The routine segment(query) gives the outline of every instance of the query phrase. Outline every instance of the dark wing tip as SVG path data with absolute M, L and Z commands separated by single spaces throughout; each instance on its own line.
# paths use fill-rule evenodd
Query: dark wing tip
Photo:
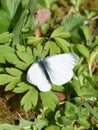
M 78 55 L 74 54 L 71 54 L 71 57 L 75 60 L 73 61 L 78 62 L 79 58 Z

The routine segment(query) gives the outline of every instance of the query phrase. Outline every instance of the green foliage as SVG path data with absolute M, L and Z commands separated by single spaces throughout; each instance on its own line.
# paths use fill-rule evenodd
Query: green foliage
M 91 29 L 83 23 L 87 22 L 87 18 L 90 18 L 95 15 L 98 11 L 90 11 L 84 10 L 85 15 L 81 14 L 79 11 L 80 4 L 82 3 L 82 0 L 69 0 L 74 7 L 74 14 L 67 17 L 58 25 L 52 25 L 54 20 L 51 16 L 51 25 L 49 20 L 46 22 L 39 28 L 38 23 L 35 18 L 35 13 L 38 9 L 42 9 L 51 8 L 51 6 L 56 0 L 21 0 L 1 0 L 0 17 L 0 86 L 4 87 L 6 91 L 12 91 L 19 94 L 23 93 L 24 95 L 21 100 L 21 104 L 26 112 L 33 109 L 38 111 L 37 117 L 32 121 L 21 119 L 18 125 L 12 125 L 5 123 L 0 125 L 0 130 L 11 130 L 15 129 L 20 130 L 20 129 L 29 130 L 43 130 L 41 129 L 50 130 L 50 129 L 57 130 L 87 130 L 91 129 L 98 128 L 98 124 L 93 124 L 92 119 L 98 120 L 98 112 L 97 114 L 98 106 L 98 100 L 97 102 L 98 94 L 98 84 L 97 86 L 98 78 L 98 68 L 97 64 L 98 52 L 98 36 L 94 35 Z M 79 56 L 79 60 L 74 70 L 74 74 L 73 78 L 69 83 L 64 85 L 60 87 L 53 85 L 51 91 L 47 92 L 39 92 L 36 86 L 29 84 L 26 79 L 26 75 L 29 67 L 36 61 L 38 56 L 44 57 L 61 53 L 75 53 Z M 40 30 L 41 36 L 37 37 L 36 34 L 36 29 L 41 29 Z M 59 93 L 60 92 L 64 93 L 65 99 L 61 101 L 62 97 Z M 58 95 L 55 94 L 55 91 L 58 92 Z M 90 103 L 93 102 L 93 104 Z
M 43 35 L 45 35 L 49 29 L 50 26 L 49 23 L 44 23 L 41 27 L 41 31 Z
M 22 119 L 21 119 L 19 123 L 19 125 L 11 125 L 6 123 L 2 124 L 0 124 L 0 129 L 3 130 L 21 130 L 19 129 L 28 130 L 33 130 L 31 129 L 38 130 L 43 130 L 41 129 L 48 125 L 48 121 L 44 119 L 36 119 L 34 122 Z
M 54 94 L 54 93 L 50 91 L 51 92 L 45 92 L 47 93 L 40 92 L 40 96 L 41 96 L 42 103 L 44 106 L 45 107 L 51 109 L 53 111 L 54 111 L 57 103 L 58 103 L 58 99 Z
M 44 129 L 47 130 L 59 130 L 61 129 L 57 126 L 55 125 L 51 125 L 46 128 Z
M 45 46 L 45 50 L 49 53 L 51 54 L 49 55 L 59 54 L 60 52 L 60 48 L 55 44 L 56 43 L 52 41 L 48 41 Z
M 15 14 L 16 11 L 20 3 L 20 0 L 12 1 L 13 0 L 6 1 L 8 0 L 1 0 L 2 6 L 5 12 L 7 13 L 9 18 L 12 19 Z
M 12 39 L 13 38 L 13 34 L 8 32 L 3 32 L 5 33 L 0 34 L 0 42 L 1 44 L 5 43 L 9 43 Z
M 90 43 L 92 40 L 92 35 L 90 30 L 87 26 L 83 26 L 81 27 L 86 40 L 86 43 L 89 44 L 90 44 Z
M 44 39 L 45 38 L 40 37 L 36 37 L 32 36 L 30 37 L 28 37 L 28 42 L 27 40 L 28 45 L 32 45 L 35 46 L 39 44 L 42 44 Z
M 37 0 L 37 1 L 39 4 L 40 5 L 44 8 L 47 8 L 46 3 L 46 1 L 44 0 Z
M 69 32 L 65 32 L 64 29 L 64 27 L 62 26 L 60 27 L 59 27 L 53 31 L 52 35 L 51 33 L 51 38 L 57 38 L 55 37 L 65 38 L 69 38 L 70 37 L 70 33 Z M 69 31 L 69 30 L 68 29 L 68 31 Z
M 21 129 L 28 130 L 32 130 L 31 127 L 33 123 L 31 121 L 23 120 L 24 119 L 20 120 L 20 121 L 19 125 L 11 125 L 6 123 L 2 124 L 0 124 L 0 129 L 3 130 L 13 130 L 17 129 L 17 130 Z
M 77 106 L 67 101 L 65 105 L 65 109 L 63 111 L 62 109 L 57 111 L 55 116 L 56 124 L 57 124 L 63 128 L 63 129 L 66 128 L 64 129 L 70 128 L 68 129 L 73 129 L 73 127 L 72 127 L 75 122 L 77 122 L 81 125 L 78 127 L 78 129 L 83 128 L 81 129 L 86 129 L 90 128 L 90 124 L 87 120 L 89 116 L 90 113 L 89 112 L 86 108 L 83 108 L 80 106 L 77 107 Z M 65 126 L 67 127 L 64 127 Z
M 22 99 L 21 101 L 21 105 L 25 105 L 24 106 L 25 111 L 27 111 L 31 109 L 33 105 L 34 108 L 37 104 L 38 98 L 38 93 L 36 89 L 35 90 L 33 86 L 25 95 Z
M 44 127 L 48 125 L 48 121 L 45 119 L 36 119 L 33 123 L 33 129 L 38 130 L 36 129 L 41 130 L 44 128 Z
M 89 59 L 90 53 L 90 52 L 86 46 L 84 45 L 78 45 L 77 48 L 80 53 L 87 59 Z
M 69 52 L 69 49 L 70 45 L 68 41 L 58 37 L 56 39 L 55 37 L 56 44 L 60 47 L 62 51 L 67 52 Z
M 77 11 L 78 13 L 80 5 L 83 1 L 84 0 L 70 0 L 71 4 L 73 4 L 75 9 L 75 11 Z
M 34 61 L 33 58 L 32 53 L 30 49 L 31 48 L 27 48 L 25 52 L 25 48 L 20 46 L 21 45 L 17 46 L 17 50 L 16 51 L 12 48 L 6 45 L 1 45 L 0 48 L 0 55 L 1 53 L 0 58 L 0 63 L 4 63 L 5 65 L 6 61 L 10 63 L 11 64 L 12 64 L 17 68 L 23 70 L 24 70 Z M 21 49 L 22 48 L 24 49 Z
M 85 102 L 84 105 L 89 111 L 89 113 L 90 111 L 93 116 L 94 114 L 94 116 L 98 121 L 98 115 L 97 111 L 92 108 L 89 104 Z
M 0 11 L 0 33 L 5 32 L 3 31 L 8 31 L 8 29 L 10 25 L 11 21 L 13 18 L 20 3 L 20 0 L 12 1 L 14 0 L 8 0 L 10 1 L 6 0 L 1 0 L 2 9 Z
M 82 41 L 80 27 L 84 24 L 85 18 L 84 16 L 74 15 L 72 15 L 62 21 L 62 25 L 64 25 L 64 27 L 65 31 L 70 32 L 71 36 L 71 39 L 76 42 L 78 41 Z

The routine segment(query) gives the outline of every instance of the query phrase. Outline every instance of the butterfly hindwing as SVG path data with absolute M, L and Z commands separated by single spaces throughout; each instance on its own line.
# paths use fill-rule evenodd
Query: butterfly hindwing
M 27 73 L 27 80 L 28 82 L 37 86 L 39 90 L 45 92 L 45 91 L 49 91 L 51 89 L 51 85 L 50 84 L 46 78 L 45 74 L 44 73 L 40 67 L 38 63 L 34 63 L 33 66 L 32 64 Z

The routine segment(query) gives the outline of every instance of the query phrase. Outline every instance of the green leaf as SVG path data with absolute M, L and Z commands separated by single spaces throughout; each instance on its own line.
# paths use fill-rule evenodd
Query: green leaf
M 19 125 L 14 125 L 6 123 L 2 124 L 0 124 L 0 130 L 21 130 L 19 129 L 27 130 L 31 130 L 31 125 L 32 127 L 33 122 L 26 120 L 23 119 L 19 120 Z
M 20 60 L 19 59 L 15 53 L 11 53 L 13 54 L 9 53 L 8 54 L 6 53 L 5 57 L 6 61 L 7 61 L 12 64 L 16 66 L 14 67 L 21 69 L 21 70 L 25 70 L 28 66 L 29 65 Z
M 8 31 L 9 26 L 11 21 L 15 14 L 21 0 L 14 0 L 16 1 L 10 0 L 1 0 L 2 8 L 2 10 L 0 10 L 0 33 L 5 32 L 3 31 Z
M 77 47 L 78 51 L 87 59 L 89 59 L 90 55 L 90 51 L 89 50 L 86 46 L 82 45 L 79 44 Z
M 22 3 L 22 5 L 26 6 L 25 7 L 25 11 L 28 11 L 27 13 L 28 13 L 30 14 L 26 14 L 26 16 L 24 20 L 25 22 L 23 27 L 22 25 L 22 32 L 26 32 L 31 31 L 31 35 L 33 30 L 33 33 L 35 33 L 35 31 L 38 26 L 38 24 L 35 20 L 35 15 L 37 4 L 37 0 L 26 0 L 28 1 L 24 0 L 26 1 L 23 0 Z M 26 12 L 24 13 L 25 15 Z M 21 20 L 20 21 L 21 23 Z M 19 26 L 19 25 L 18 24 L 18 26 Z
M 84 0 L 76 0 L 78 1 L 74 0 L 70 0 L 70 3 L 73 4 L 74 7 L 74 11 L 78 13 L 79 11 L 80 6 L 83 1 Z
M 35 56 L 40 56 L 43 50 L 43 48 L 41 44 L 38 44 L 36 47 L 37 55 Z M 35 49 L 35 48 L 34 47 L 34 49 Z
M 74 1 L 76 0 L 70 0 L 71 4 L 75 5 L 74 6 L 78 4 L 79 6 L 81 4 L 82 0 Z
M 51 33 L 51 38 L 57 38 L 55 37 L 64 38 L 69 38 L 70 37 L 70 33 L 69 32 L 65 32 L 64 28 L 65 27 L 61 26 L 59 27 L 53 31 L 52 35 Z
M 52 85 L 52 89 L 53 91 L 64 92 L 65 90 L 66 89 L 62 86 L 58 87 L 56 85 Z
M 8 74 L 11 74 L 9 75 L 6 74 L 8 76 L 7 81 L 9 77 L 10 78 L 10 82 L 8 82 L 8 85 L 6 85 L 5 91 L 7 91 L 11 90 L 16 87 L 17 84 L 21 81 L 21 77 L 22 73 L 21 71 L 15 68 L 7 68 L 5 69 Z M 0 74 L 3 75 L 4 75 L 4 74 Z M 6 81 L 6 80 L 5 79 L 5 81 Z
M 2 85 L 6 84 L 10 82 L 14 79 L 14 77 L 7 74 L 0 74 L 0 85 Z
M 72 83 L 76 92 L 78 96 L 86 98 L 94 97 L 98 97 L 98 91 L 95 89 L 93 87 L 91 83 L 92 81 L 92 76 L 90 79 L 87 77 L 79 77 L 79 79 L 77 80 L 73 80 Z M 84 75 L 83 74 L 83 76 L 84 76 Z M 82 79 L 82 80 L 81 81 L 81 79 Z
M 16 66 L 14 67 L 21 69 L 21 70 L 25 70 L 29 65 L 29 63 L 27 64 L 20 60 L 17 56 L 14 49 L 6 45 L 0 45 L 0 63 L 6 63 L 6 61 L 7 61 L 12 64 Z
M 83 25 L 86 18 L 84 16 L 76 15 L 70 15 L 70 16 L 62 21 L 62 25 L 64 25 L 65 32 L 66 31 L 67 31 L 71 33 L 71 39 L 76 42 L 77 41 L 78 41 L 82 40 L 81 36 L 82 35 L 78 33 L 81 32 L 79 30 L 82 25 Z
M 4 85 L 7 84 L 5 90 L 6 91 L 12 90 L 12 89 L 16 87 L 17 84 L 21 81 L 21 77 L 22 73 L 21 71 L 15 68 L 7 68 L 5 69 L 8 74 L 0 74 L 0 85 Z
M 18 70 L 20 69 L 12 68 L 13 67 L 9 68 L 7 66 L 6 71 L 6 72 L 13 76 L 18 77 L 22 75 L 22 71 Z
M 42 6 L 43 8 L 47 8 L 46 3 L 46 1 L 44 0 L 37 0 L 37 1 L 41 7 Z
M 8 84 L 7 86 L 6 84 L 5 91 L 13 90 L 21 80 L 20 77 L 16 77 L 18 78 L 13 78 L 13 80 L 9 83 Z
M 36 46 L 37 47 L 33 49 L 33 53 L 34 57 L 38 58 L 38 56 L 43 57 L 43 58 L 48 54 L 48 50 L 44 49 L 46 48 L 43 49 L 43 46 L 39 44 Z
M 79 118 L 86 117 L 86 119 L 89 118 L 90 112 L 89 113 L 88 109 L 83 107 L 83 108 L 79 106 L 78 108 L 78 112 Z M 80 102 L 83 103 L 83 101 Z
M 13 36 L 13 34 L 8 32 L 3 32 L 5 33 L 0 34 L 0 43 L 5 43 L 10 42 Z
M 8 31 L 8 29 L 10 24 L 10 20 L 8 19 L 8 15 L 5 11 L 1 10 L 0 11 L 0 33 L 2 33 L 6 31 Z
M 64 127 L 60 130 L 76 130 L 72 127 L 74 126 L 67 126 L 65 127 Z
M 4 68 L 2 67 L 0 67 L 0 74 L 5 72 Z
M 43 23 L 41 27 L 41 32 L 44 36 L 46 34 L 49 29 L 50 26 L 49 23 Z
M 3 123 L 5 124 L 0 124 L 0 130 L 18 130 L 20 128 L 18 126 L 9 124 L 7 123 Z
M 22 120 L 18 120 L 20 121 L 19 124 L 19 128 L 22 129 L 27 130 L 31 130 L 31 127 L 33 123 L 32 121 L 21 119 Z
M 93 61 L 98 57 L 98 47 L 96 47 L 90 55 L 89 64 L 92 66 Z
M 47 130 L 60 130 L 60 127 L 59 127 L 55 125 L 51 125 L 46 128 L 44 129 Z
M 77 108 L 76 105 L 75 105 L 72 103 L 68 101 L 66 103 L 65 113 L 66 117 L 72 120 L 77 120 L 78 118 L 77 112 Z
M 85 38 L 87 43 L 90 42 L 91 42 L 92 38 L 92 34 L 90 29 L 86 26 L 85 25 L 81 27 L 83 31 L 84 35 Z
M 22 93 L 27 91 L 28 90 L 32 88 L 32 85 L 28 84 L 24 82 L 20 82 L 22 83 L 17 84 L 17 86 L 13 91 L 16 93 Z
M 35 46 L 39 44 L 42 44 L 44 39 L 43 37 L 38 37 L 30 36 L 26 39 L 28 39 L 27 42 L 28 45 L 32 45 Z
M 80 118 L 79 118 L 78 122 L 80 123 L 83 128 L 84 126 L 84 129 L 89 129 L 91 125 L 90 124 L 85 116 Z
M 86 75 L 84 74 L 88 75 L 88 69 L 86 64 L 84 64 L 80 66 L 78 70 L 77 76 L 79 77 L 81 74 Z
M 75 29 L 76 30 L 78 28 L 82 25 L 83 25 L 85 19 L 84 16 L 74 15 L 70 15 L 70 16 L 62 21 L 62 25 L 63 24 L 66 31 L 73 31 Z
M 14 35 L 13 40 L 13 44 L 12 42 L 13 47 L 18 44 L 20 43 L 20 37 L 22 30 L 23 25 L 28 13 L 27 7 L 23 12 L 20 18 L 16 24 L 16 26 L 14 28 L 13 33 Z
M 17 60 L 13 62 L 12 60 L 14 59 L 13 57 L 10 61 L 8 58 L 7 56 L 7 58 L 8 62 L 13 64 L 14 65 L 16 66 L 14 67 L 21 69 L 22 70 L 26 70 L 28 66 L 28 64 L 26 64 L 23 62 L 17 59 Z
M 0 63 L 5 63 L 6 61 L 6 57 L 9 53 L 10 57 L 11 55 L 12 54 L 14 53 L 14 49 L 6 45 L 0 45 Z
M 51 4 L 52 5 L 56 2 L 58 1 L 56 0 L 45 0 L 49 9 L 51 8 Z
M 1 0 L 1 1 L 3 8 L 6 12 L 7 14 L 8 12 L 8 16 L 11 20 L 13 18 L 14 14 L 15 14 L 18 7 L 21 1 L 22 0 L 14 0 L 16 1 L 10 0 Z
M 44 92 L 46 93 L 40 92 L 41 99 L 44 106 L 45 107 L 47 107 L 54 111 L 57 103 L 58 103 L 58 99 L 54 93 L 50 91 L 48 92 Z
M 33 124 L 33 129 L 36 130 L 41 130 L 48 125 L 48 121 L 45 119 L 36 119 Z
M 67 126 L 71 124 L 72 124 L 72 122 L 69 118 L 68 120 L 68 117 L 65 116 L 64 110 L 61 109 L 57 111 L 55 115 L 56 124 L 61 127 Z
M 17 51 L 16 52 L 18 56 L 21 60 L 27 64 L 28 64 L 28 66 L 32 63 L 34 62 L 32 52 L 30 48 L 29 47 L 25 48 L 24 47 L 24 46 L 17 45 Z
M 30 111 L 28 110 L 32 109 L 33 105 L 35 107 L 37 105 L 38 97 L 38 92 L 32 85 L 32 87 L 24 96 L 21 101 L 21 105 L 25 106 L 24 107 L 24 110 L 26 111 Z
M 59 54 L 61 52 L 59 47 L 57 46 L 55 42 L 51 41 L 47 41 L 49 42 L 46 42 L 44 49 L 49 53 L 51 54 L 49 55 Z
M 67 47 L 70 47 L 69 41 L 68 43 L 65 39 L 59 38 L 55 38 L 56 44 L 65 52 L 69 52 L 69 48 Z
M 83 104 L 86 108 L 87 108 L 92 115 L 98 120 L 98 112 L 92 108 L 90 104 L 86 102 Z

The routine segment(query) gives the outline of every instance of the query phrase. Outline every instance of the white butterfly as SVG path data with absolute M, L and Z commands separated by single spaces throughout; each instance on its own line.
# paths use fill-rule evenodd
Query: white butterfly
M 45 92 L 50 90 L 51 88 L 51 84 L 57 85 L 59 86 L 64 84 L 71 80 L 73 76 L 73 69 L 75 65 L 78 60 L 78 56 L 74 54 L 57 54 L 59 55 L 50 56 L 44 59 L 40 58 L 39 57 L 38 62 L 32 64 L 27 73 L 27 80 L 28 82 L 37 86 L 39 90 Z

